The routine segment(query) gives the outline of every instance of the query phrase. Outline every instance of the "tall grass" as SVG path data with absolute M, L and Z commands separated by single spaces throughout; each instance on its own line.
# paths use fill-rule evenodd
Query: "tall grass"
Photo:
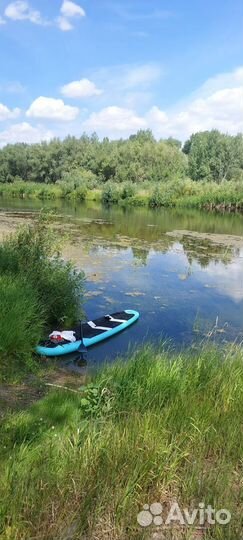
M 63 194 L 62 189 L 58 185 L 29 182 L 19 181 L 17 182 L 4 184 L 0 184 L 0 196 L 4 197 L 15 198 L 26 198 L 35 199 L 33 198 L 42 199 L 53 199 L 62 198 Z
M 243 404 L 243 352 L 232 348 L 225 352 L 214 349 L 206 349 L 192 356 L 190 352 L 177 355 L 147 347 L 139 351 L 126 364 L 122 360 L 112 367 L 107 367 L 93 379 L 87 388 L 76 394 L 62 391 L 51 393 L 27 412 L 10 416 L 1 428 L 1 529 L 3 538 L 18 540 L 55 538 L 129 540 L 152 537 L 152 528 L 147 533 L 136 523 L 136 516 L 144 504 L 159 501 L 167 505 L 175 499 L 184 507 L 196 507 L 202 501 L 216 508 L 228 508 L 232 514 L 231 526 L 210 526 L 204 537 L 216 540 L 239 538 L 241 523 L 241 493 L 243 443 L 242 430 Z M 178 529 L 174 538 L 192 538 L 191 532 Z
M 226 181 L 219 184 L 212 182 L 197 182 L 186 179 L 187 180 L 169 182 L 155 186 L 154 190 L 149 200 L 150 207 L 175 207 L 202 208 L 233 207 L 241 209 L 243 208 L 243 182 L 232 182 Z
M 16 234 L 7 238 L 0 246 L 0 301 L 1 305 L 0 316 L 0 377 L 6 377 L 6 357 L 12 367 L 23 364 L 40 339 L 40 331 L 55 325 L 69 326 L 77 320 L 81 313 L 81 304 L 83 289 L 83 273 L 78 271 L 69 263 L 64 262 L 59 255 L 59 243 L 57 235 L 52 232 L 45 216 L 42 216 L 33 224 L 20 228 Z
M 4 381 L 15 375 L 16 371 L 16 364 L 18 364 L 18 369 L 25 373 L 27 367 L 33 367 L 31 356 L 35 345 L 41 339 L 45 320 L 42 307 L 36 291 L 32 285 L 23 278 L 9 275 L 0 275 L 0 302 L 1 306 L 0 321 L 0 341 L 1 377 Z
M 113 181 L 98 185 L 89 179 L 82 178 L 78 180 L 72 179 L 70 174 L 67 178 L 55 184 L 42 184 L 20 181 L 10 184 L 0 184 L 0 196 L 5 197 L 37 199 L 67 199 L 73 201 L 96 200 L 100 200 L 105 204 L 118 204 L 124 206 L 150 206 L 151 208 L 162 207 L 175 207 L 204 208 L 211 209 L 215 208 L 222 209 L 228 208 L 232 210 L 243 209 L 243 185 L 242 181 L 225 181 L 219 184 L 214 182 L 193 181 L 189 179 L 175 180 L 160 182 L 147 181 L 140 184 L 128 182 L 117 183 Z

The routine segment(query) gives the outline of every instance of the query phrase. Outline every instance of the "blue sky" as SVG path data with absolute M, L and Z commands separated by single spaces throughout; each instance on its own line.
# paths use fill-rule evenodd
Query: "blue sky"
M 85 131 L 89 133 L 96 131 L 99 136 L 125 137 L 139 129 L 151 128 L 157 137 L 173 136 L 184 140 L 194 130 L 217 128 L 233 134 L 243 130 L 243 0 L 138 0 L 44 0 L 16 1 L 0 0 L 0 145 L 18 141 L 34 142 L 56 136 L 63 137 L 70 133 L 79 136 Z

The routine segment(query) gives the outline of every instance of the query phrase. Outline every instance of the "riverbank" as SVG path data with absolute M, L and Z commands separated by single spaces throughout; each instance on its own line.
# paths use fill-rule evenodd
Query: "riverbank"
M 35 222 L 24 225 L 14 234 L 6 237 L 0 244 L 0 295 L 1 301 L 0 324 L 0 381 L 4 382 L 20 380 L 27 374 L 38 370 L 38 365 L 35 360 L 33 353 L 36 345 L 44 336 L 48 328 L 64 325 L 71 326 L 78 320 L 82 312 L 82 305 L 84 274 L 76 269 L 70 262 L 64 262 L 60 255 L 60 243 L 54 229 L 50 227 L 47 216 L 40 214 Z
M 79 185 L 76 189 L 72 188 L 67 191 L 67 185 L 63 186 L 61 182 L 56 184 L 49 184 L 25 182 L 20 181 L 7 184 L 1 184 L 0 189 L 0 197 L 9 198 L 51 200 L 65 199 L 71 201 L 95 201 L 102 202 L 107 205 L 134 206 L 146 206 L 152 208 L 168 207 L 189 208 L 195 208 L 204 209 L 209 211 L 214 210 L 222 212 L 243 212 L 243 182 L 233 182 L 227 181 L 220 184 L 213 182 L 198 182 L 188 179 L 178 181 L 171 181 L 154 184 L 145 183 L 141 188 L 136 184 L 127 183 L 121 184 L 107 182 L 102 189 L 97 188 L 91 189 L 86 185 Z
M 157 350 L 147 346 L 134 353 L 126 363 L 123 358 L 111 367 L 107 367 L 88 381 L 88 386 L 73 391 L 56 389 L 32 406 L 26 412 L 10 414 L 1 425 L 1 513 L 0 538 L 18 540 L 56 538 L 74 538 L 107 540 L 153 538 L 155 527 L 142 528 L 137 521 L 137 516 L 145 504 L 160 502 L 168 510 L 173 501 L 177 501 L 181 508 L 189 507 L 191 511 L 202 502 L 217 509 L 225 508 L 232 514 L 230 525 L 213 525 L 206 522 L 199 538 L 239 538 L 241 531 L 242 502 L 240 496 L 242 477 L 243 354 L 241 349 L 232 346 L 225 350 L 211 348 L 180 354 L 165 351 L 162 346 Z M 177 539 L 198 538 L 192 527 L 186 529 L 177 525 L 174 534 Z

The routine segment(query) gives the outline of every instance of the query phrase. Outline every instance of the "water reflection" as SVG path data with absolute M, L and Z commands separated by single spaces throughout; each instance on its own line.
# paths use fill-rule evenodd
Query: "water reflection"
M 72 206 L 58 201 L 57 208 L 62 231 L 69 232 L 69 241 L 64 251 L 64 256 L 73 259 L 76 264 L 85 271 L 87 276 L 86 311 L 88 319 L 97 317 L 101 314 L 128 308 L 138 309 L 142 315 L 138 324 L 115 338 L 89 351 L 89 364 L 97 365 L 107 357 L 111 360 L 118 354 L 127 351 L 129 344 L 140 343 L 148 339 L 152 340 L 167 339 L 175 346 L 187 344 L 197 339 L 208 339 L 212 328 L 217 328 L 213 335 L 222 342 L 236 339 L 241 340 L 243 336 L 243 217 L 239 215 L 221 215 L 181 210 L 173 210 L 151 211 L 147 209 L 124 210 L 120 208 L 103 208 L 96 204 Z M 38 210 L 42 205 L 38 201 L 33 205 L 27 201 L 4 202 L 10 220 L 20 212 Z M 52 207 L 49 201 L 45 206 Z

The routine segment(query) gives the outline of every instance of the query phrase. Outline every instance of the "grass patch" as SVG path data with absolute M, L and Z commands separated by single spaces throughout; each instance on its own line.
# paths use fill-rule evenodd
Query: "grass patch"
M 204 537 L 216 540 L 238 538 L 240 533 L 242 502 L 240 492 L 242 476 L 243 437 L 242 430 L 243 402 L 243 352 L 233 346 L 224 352 L 218 349 L 206 349 L 192 355 L 189 351 L 179 355 L 146 347 L 133 354 L 128 362 L 121 361 L 102 370 L 80 394 L 63 391 L 53 392 L 26 412 L 9 416 L 1 427 L 1 483 L 0 538 L 45 540 L 49 538 L 121 539 L 128 540 L 145 538 L 145 532 L 136 523 L 136 516 L 144 504 L 156 501 L 169 504 L 175 498 L 184 507 L 196 506 L 202 501 L 216 508 L 228 508 L 232 514 L 231 525 L 210 527 Z M 186 538 L 181 530 L 176 538 Z
M 43 312 L 44 311 L 37 293 L 33 286 L 24 278 L 8 275 L 2 275 L 0 278 L 0 296 L 1 300 L 0 329 L 0 340 L 1 380 L 9 380 L 15 377 L 17 368 L 23 377 L 28 370 L 33 368 L 32 352 L 35 346 L 41 338 L 44 328 L 45 318 Z
M 63 261 L 58 251 L 59 246 L 57 236 L 50 228 L 47 217 L 41 215 L 37 221 L 30 225 L 21 227 L 16 234 L 7 238 L 0 246 L 0 294 L 1 300 L 0 323 L 0 375 L 5 381 L 8 376 L 7 366 L 20 372 L 24 364 L 31 365 L 31 354 L 45 328 L 49 328 L 55 325 L 67 327 L 77 321 L 81 313 L 81 305 L 83 289 L 83 273 L 76 270 L 71 264 Z

